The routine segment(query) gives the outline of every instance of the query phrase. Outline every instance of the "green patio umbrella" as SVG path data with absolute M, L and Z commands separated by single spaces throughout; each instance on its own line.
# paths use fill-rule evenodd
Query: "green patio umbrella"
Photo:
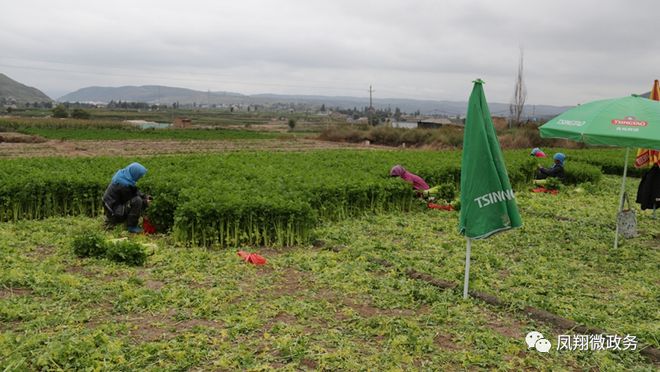
M 464 132 L 464 137 L 461 167 L 461 183 L 460 188 L 461 204 L 459 224 L 459 230 L 466 238 L 466 259 L 463 298 L 468 298 L 471 245 L 472 239 L 485 239 L 496 233 L 519 227 L 522 223 L 508 175 L 499 142 L 497 138 L 483 87 L 484 82 L 478 78 L 474 83 L 472 92 L 469 99 Z
M 630 147 L 642 147 L 652 149 L 660 149 L 660 102 L 633 95 L 628 97 L 595 101 L 575 107 L 559 115 L 540 127 L 540 135 L 544 138 L 563 138 L 595 145 L 603 145 L 625 147 L 626 151 L 623 179 L 619 201 L 619 212 L 623 207 L 623 198 L 627 173 L 627 166 Z M 614 246 L 618 247 L 618 225 L 617 227 Z

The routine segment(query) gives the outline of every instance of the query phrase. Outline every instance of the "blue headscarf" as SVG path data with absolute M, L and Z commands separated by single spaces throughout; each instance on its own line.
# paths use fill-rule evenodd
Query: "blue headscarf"
M 112 179 L 112 183 L 121 185 L 126 186 L 135 186 L 137 181 L 147 173 L 147 169 L 139 163 L 135 162 L 128 166 L 116 172 Z
M 566 157 L 563 153 L 556 153 L 553 157 L 553 159 L 559 161 L 562 166 L 564 165 L 564 161 Z

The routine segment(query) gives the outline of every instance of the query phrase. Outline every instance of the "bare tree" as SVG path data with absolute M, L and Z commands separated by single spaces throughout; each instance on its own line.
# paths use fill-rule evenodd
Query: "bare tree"
M 510 128 L 514 125 L 518 127 L 522 125 L 522 117 L 527 94 L 526 88 L 524 83 L 523 74 L 523 65 L 524 59 L 522 46 L 520 49 L 519 63 L 514 91 L 514 96 L 509 108 L 510 113 L 509 128 Z

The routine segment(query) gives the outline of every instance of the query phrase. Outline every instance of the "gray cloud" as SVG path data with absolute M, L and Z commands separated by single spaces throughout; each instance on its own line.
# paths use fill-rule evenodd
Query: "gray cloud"
M 531 104 L 574 104 L 590 100 L 647 91 L 658 74 L 660 57 L 655 18 L 660 10 L 658 1 L 566 1 L 478 0 L 354 1 L 287 0 L 275 1 L 124 1 L 102 2 L 25 0 L 4 5 L 0 17 L 0 71 L 22 82 L 38 87 L 54 97 L 91 84 L 108 86 L 156 84 L 247 93 L 287 93 L 364 96 L 370 83 L 374 85 L 377 96 L 445 100 L 467 100 L 473 78 L 480 77 L 487 81 L 486 92 L 490 101 L 508 102 L 512 94 L 520 45 L 525 52 L 525 77 Z

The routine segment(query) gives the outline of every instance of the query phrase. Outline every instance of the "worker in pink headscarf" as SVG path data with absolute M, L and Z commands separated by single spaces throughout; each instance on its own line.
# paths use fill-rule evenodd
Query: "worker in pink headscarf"
M 392 177 L 396 176 L 401 178 L 412 185 L 415 190 L 420 191 L 424 191 L 429 189 L 428 184 L 420 177 L 408 171 L 400 165 L 396 165 L 390 169 L 390 175 Z

